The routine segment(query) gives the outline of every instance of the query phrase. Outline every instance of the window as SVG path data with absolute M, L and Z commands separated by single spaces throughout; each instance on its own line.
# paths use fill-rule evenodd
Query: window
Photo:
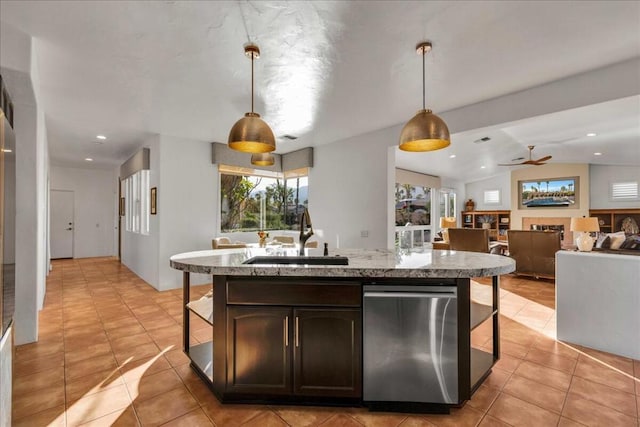
M 298 229 L 298 217 L 308 205 L 308 168 L 303 168 L 282 173 L 220 165 L 220 193 L 221 221 L 220 226 L 221 232 L 233 232 L 267 230 L 279 230 Z
M 484 204 L 500 204 L 501 202 L 501 195 L 500 190 L 487 190 L 485 191 L 484 192 Z
M 123 181 L 124 185 L 125 199 L 125 229 L 130 232 L 149 235 L 149 205 L 150 201 L 149 190 L 149 170 L 140 170 Z
M 456 212 L 456 194 L 454 190 L 450 189 L 444 189 L 444 188 L 440 190 L 440 217 L 457 217 Z
M 611 184 L 611 199 L 618 201 L 624 201 L 626 200 L 631 201 L 638 200 L 638 182 L 616 182 Z

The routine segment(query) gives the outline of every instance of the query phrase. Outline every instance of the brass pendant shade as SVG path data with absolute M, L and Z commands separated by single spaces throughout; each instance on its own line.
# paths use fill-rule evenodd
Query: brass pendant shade
M 243 152 L 254 153 L 267 153 L 275 150 L 276 146 L 274 134 L 266 122 L 260 118 L 259 114 L 254 112 L 254 60 L 260 58 L 260 51 L 257 45 L 250 44 L 245 46 L 245 55 L 251 59 L 251 112 L 246 113 L 243 117 L 234 124 L 229 134 L 228 142 L 228 146 L 232 149 Z
M 232 128 L 229 135 L 228 146 L 234 150 L 251 153 L 267 153 L 275 150 L 275 138 L 272 131 L 265 121 L 261 119 L 259 114 L 251 112 L 247 112 L 245 116 L 236 122 Z
M 450 145 L 450 137 L 447 125 L 442 119 L 427 109 L 418 111 L 416 115 L 403 127 L 400 137 L 400 144 L 399 148 L 404 151 L 417 152 L 428 151 L 432 151 L 444 148 Z
M 417 53 L 422 55 L 423 63 L 423 107 L 402 129 L 399 142 L 399 148 L 404 151 L 416 152 L 433 151 L 441 149 L 450 145 L 450 136 L 448 128 L 444 121 L 430 110 L 425 108 L 425 56 L 431 49 L 433 45 L 429 42 L 421 42 L 416 47 Z
M 272 154 L 268 153 L 256 153 L 258 154 L 253 154 L 251 157 L 251 164 L 259 166 L 270 166 L 274 165 L 275 161 L 274 157 Z

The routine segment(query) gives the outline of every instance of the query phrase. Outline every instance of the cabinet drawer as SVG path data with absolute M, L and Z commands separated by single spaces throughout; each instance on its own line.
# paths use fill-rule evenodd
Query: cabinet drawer
M 259 280 L 229 280 L 227 284 L 227 304 L 274 305 L 284 306 L 295 305 L 309 306 L 360 307 L 361 303 L 361 284 L 356 282 L 320 281 L 315 280 L 310 282 L 298 281 Z

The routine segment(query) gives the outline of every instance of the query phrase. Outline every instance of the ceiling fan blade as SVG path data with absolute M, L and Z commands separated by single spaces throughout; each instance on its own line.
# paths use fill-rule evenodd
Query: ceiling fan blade
M 539 159 L 535 160 L 537 162 L 545 162 L 551 159 L 553 157 L 550 155 L 546 155 L 548 156 L 545 156 Z
M 517 166 L 523 164 L 521 163 L 514 163 L 510 164 L 498 164 L 498 166 Z
M 541 165 L 545 163 L 541 163 L 537 160 L 527 160 L 523 162 L 520 164 L 527 165 Z

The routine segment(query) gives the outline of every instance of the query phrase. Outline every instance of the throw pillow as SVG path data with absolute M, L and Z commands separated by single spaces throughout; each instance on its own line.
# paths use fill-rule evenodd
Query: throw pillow
M 620 249 L 635 250 L 640 250 L 640 235 L 631 235 L 626 238 L 626 239 L 620 247 Z
M 624 232 L 619 232 L 615 233 L 612 233 L 609 235 L 611 239 L 610 249 L 619 249 L 624 242 L 626 238 L 626 236 Z
M 595 244 L 595 248 L 602 248 L 603 243 L 608 236 L 608 234 L 606 233 L 599 233 Z M 610 239 L 608 242 L 609 246 L 610 244 Z
M 608 249 L 610 248 L 611 242 L 611 237 L 610 239 L 609 235 L 605 235 L 605 237 L 600 244 L 600 246 L 596 246 L 597 248 Z

